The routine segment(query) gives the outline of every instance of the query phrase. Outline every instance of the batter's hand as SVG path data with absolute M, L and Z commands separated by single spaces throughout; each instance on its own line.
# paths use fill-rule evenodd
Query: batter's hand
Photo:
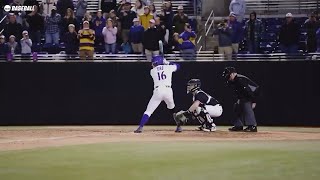
M 252 109 L 255 109 L 256 105 L 256 103 L 252 103 Z

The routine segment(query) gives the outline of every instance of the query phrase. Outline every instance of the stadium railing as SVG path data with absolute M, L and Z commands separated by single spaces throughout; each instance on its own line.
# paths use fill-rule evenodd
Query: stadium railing
M 2 24 L 3 23 L 4 23 L 7 16 L 8 15 L 4 15 L 0 20 L 0 27 L 3 27 L 1 26 Z M 3 34 L 1 33 L 5 30 L 4 29 L 0 29 L 0 34 Z
M 209 33 L 210 32 L 213 27 L 214 29 L 214 19 L 215 21 L 214 16 L 215 18 L 214 13 L 214 12 L 213 9 L 210 13 L 210 14 L 207 19 L 204 25 L 204 34 L 202 35 L 198 38 L 196 43 L 198 51 L 198 54 L 201 53 L 202 50 L 207 50 L 207 40 Z
M 319 10 L 320 6 L 320 0 L 263 0 L 265 1 L 257 0 L 245 0 L 246 2 L 247 14 L 248 14 L 253 11 L 257 12 L 257 14 L 281 14 L 289 12 L 298 14 L 309 13 L 312 11 Z
M 294 54 L 290 55 L 282 53 L 266 54 L 240 54 L 233 56 L 232 60 L 226 60 L 225 56 L 220 54 L 215 54 L 211 51 L 203 51 L 198 54 L 193 60 L 185 61 L 182 57 L 179 52 L 175 52 L 171 54 L 165 54 L 166 59 L 170 61 L 185 62 L 190 62 L 194 61 L 201 62 L 208 62 L 231 61 L 299 61 L 320 60 L 320 53 L 300 54 Z M 10 63 L 13 62 L 35 62 L 33 61 L 42 62 L 148 62 L 144 55 L 122 54 L 94 54 L 94 60 L 80 60 L 78 55 L 67 56 L 66 54 L 38 54 L 37 58 L 36 60 L 32 59 L 32 55 L 30 58 L 26 59 L 20 55 L 15 55 L 13 60 L 9 62 L 4 58 L 0 56 L 0 62 L 6 62 Z

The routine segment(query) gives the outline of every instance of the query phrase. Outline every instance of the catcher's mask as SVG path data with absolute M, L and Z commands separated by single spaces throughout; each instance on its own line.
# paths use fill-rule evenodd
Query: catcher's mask
M 226 67 L 223 72 L 222 76 L 224 77 L 227 82 L 228 80 L 229 82 L 230 76 L 232 73 L 236 73 L 236 69 L 233 67 Z
M 187 86 L 187 94 L 188 94 L 195 91 L 200 89 L 201 85 L 201 83 L 200 79 L 192 79 L 188 81 Z

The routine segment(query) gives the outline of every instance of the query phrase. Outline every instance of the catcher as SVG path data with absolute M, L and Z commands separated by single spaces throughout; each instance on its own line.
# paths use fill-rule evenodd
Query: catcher
M 214 118 L 219 117 L 221 116 L 223 111 L 222 107 L 216 99 L 211 96 L 200 89 L 201 87 L 201 83 L 200 79 L 192 79 L 188 81 L 187 86 L 187 94 L 192 93 L 193 97 L 193 102 L 189 109 L 186 111 L 181 111 L 177 113 L 175 117 L 176 121 L 180 123 L 180 124 L 184 124 L 188 121 L 193 119 L 197 119 L 200 123 L 200 126 L 196 129 L 198 130 L 208 132 L 212 132 L 216 131 L 216 126 L 214 122 Z

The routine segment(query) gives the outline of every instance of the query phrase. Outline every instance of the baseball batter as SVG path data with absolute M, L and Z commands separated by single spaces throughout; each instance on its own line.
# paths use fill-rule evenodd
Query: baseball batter
M 150 74 L 153 80 L 154 84 L 154 88 L 153 95 L 150 100 L 147 106 L 147 108 L 142 117 L 138 129 L 133 132 L 137 133 L 141 133 L 143 130 L 144 125 L 146 124 L 150 117 L 158 106 L 163 101 L 166 103 L 167 107 L 171 112 L 174 117 L 175 111 L 175 105 L 173 95 L 173 91 L 171 87 L 172 81 L 172 73 L 177 71 L 180 67 L 179 64 L 171 63 L 167 61 L 161 56 L 154 56 L 152 59 L 152 68 L 150 72 Z M 176 132 L 181 132 L 181 128 L 178 122 L 177 124 L 177 127 Z

